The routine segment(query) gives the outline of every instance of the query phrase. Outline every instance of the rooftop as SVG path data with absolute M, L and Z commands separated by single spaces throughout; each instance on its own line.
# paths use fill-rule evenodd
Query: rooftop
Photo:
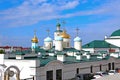
M 115 46 L 106 42 L 107 41 L 101 40 L 95 40 L 82 46 L 84 48 L 117 48 L 117 46 Z
M 83 55 L 84 53 L 83 52 L 85 51 L 78 51 L 72 48 L 70 49 L 66 49 L 63 51 L 58 53 L 63 53 L 66 57 L 65 62 L 62 63 L 65 64 L 69 64 L 78 63 L 89 62 L 93 61 L 91 62 L 95 61 L 99 61 L 102 60 L 109 59 L 109 55 L 104 58 L 101 59 L 96 57 L 101 56 L 102 56 L 102 52 L 101 51 L 101 55 L 94 55 L 88 54 L 92 57 L 89 59 L 87 59 L 87 57 Z M 9 56 L 9 59 L 16 59 L 15 56 L 16 55 L 20 55 L 24 56 L 24 60 L 40 60 L 40 67 L 44 66 L 50 62 L 56 60 L 57 60 L 57 54 L 56 56 L 57 51 L 56 53 L 54 52 L 55 53 L 51 52 L 52 53 L 56 55 L 52 56 L 49 56 L 48 53 L 50 53 L 50 51 L 46 51 L 42 49 L 41 49 L 38 51 L 42 54 L 39 54 L 42 56 L 38 56 L 40 55 L 37 53 L 30 53 L 30 51 L 19 52 L 10 54 L 12 56 Z M 76 52 L 76 51 L 81 54 L 82 54 L 82 60 L 81 58 L 81 60 L 77 60 L 75 56 L 69 56 L 66 54 L 65 53 L 69 51 L 70 52 Z
M 120 36 L 120 29 L 119 29 L 115 31 L 110 35 L 113 36 Z

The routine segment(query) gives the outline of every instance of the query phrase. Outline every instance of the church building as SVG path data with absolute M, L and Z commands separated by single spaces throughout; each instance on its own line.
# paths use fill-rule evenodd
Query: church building
M 19 51 L 21 50 L 14 51 L 9 54 L 5 53 L 1 53 L 0 56 L 0 80 L 69 80 L 75 78 L 76 73 L 77 74 L 88 73 L 92 73 L 100 71 L 113 70 L 117 68 L 120 68 L 120 30 L 118 30 L 112 33 L 113 34 L 109 37 L 105 37 L 105 40 L 95 40 L 87 44 L 82 46 L 82 39 L 79 37 L 78 32 L 78 28 L 77 30 L 77 34 L 73 41 L 74 42 L 74 46 L 72 47 L 70 41 L 71 43 L 71 37 L 68 33 L 66 29 L 61 29 L 61 24 L 59 23 L 57 23 L 55 32 L 54 33 L 54 39 L 51 38 L 51 36 L 49 36 L 49 30 L 47 30 L 48 34 L 44 40 L 44 45 L 41 47 L 38 45 L 39 41 L 35 32 L 33 37 L 31 41 L 31 48 L 28 48 L 30 49 Z

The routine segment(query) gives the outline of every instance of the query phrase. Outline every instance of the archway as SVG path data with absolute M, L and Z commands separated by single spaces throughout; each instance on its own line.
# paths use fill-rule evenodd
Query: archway
M 7 68 L 4 73 L 4 80 L 10 80 L 10 77 L 14 77 L 12 76 L 16 75 L 16 80 L 20 80 L 20 69 L 19 71 L 18 67 L 14 66 L 11 66 Z

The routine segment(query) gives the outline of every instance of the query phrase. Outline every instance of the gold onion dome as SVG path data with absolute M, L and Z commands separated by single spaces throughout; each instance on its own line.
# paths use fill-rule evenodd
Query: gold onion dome
M 38 43 L 38 38 L 35 36 L 34 36 L 31 41 L 34 43 Z
M 60 35 L 62 38 L 68 38 L 69 40 L 70 36 L 70 35 L 66 33 L 65 29 Z

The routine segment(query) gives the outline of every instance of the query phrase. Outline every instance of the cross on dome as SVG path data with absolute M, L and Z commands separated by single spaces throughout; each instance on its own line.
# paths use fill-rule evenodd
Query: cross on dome
M 80 28 L 76 28 L 76 31 L 78 37 L 79 29 Z
M 49 35 L 50 30 L 49 29 L 45 30 L 47 31 L 49 37 Z
M 66 23 L 63 19 L 62 24 L 63 24 L 63 28 L 65 31 L 65 25 Z

